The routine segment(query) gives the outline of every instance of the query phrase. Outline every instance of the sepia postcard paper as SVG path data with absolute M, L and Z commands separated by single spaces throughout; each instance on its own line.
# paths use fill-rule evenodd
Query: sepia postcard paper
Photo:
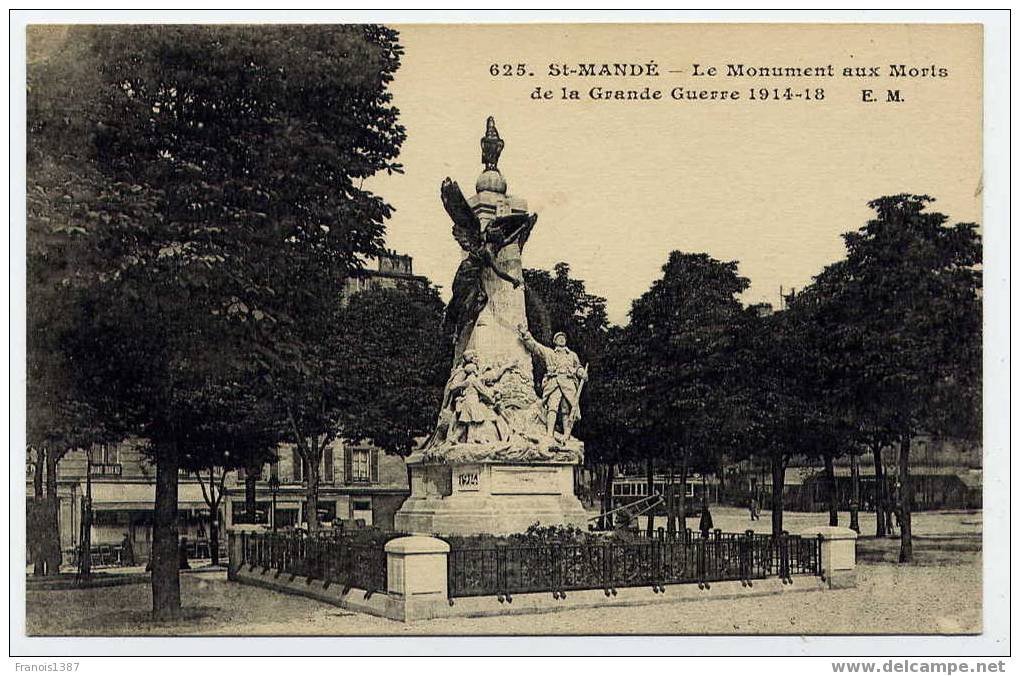
M 26 32 L 26 291 L 25 634 L 30 637 L 140 636 L 643 635 L 980 635 L 983 631 L 983 490 L 982 349 L 984 29 L 980 23 L 269 23 L 33 23 Z

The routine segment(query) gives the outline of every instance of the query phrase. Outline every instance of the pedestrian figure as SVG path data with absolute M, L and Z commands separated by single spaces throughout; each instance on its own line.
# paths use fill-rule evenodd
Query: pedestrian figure
M 899 481 L 892 485 L 887 492 L 886 506 L 885 504 L 887 531 L 887 535 L 891 537 L 895 536 L 894 523 L 894 517 L 896 517 L 895 522 L 895 527 L 899 527 L 899 522 L 897 510 Z
M 179 570 L 185 570 L 190 569 L 190 565 L 188 561 L 187 544 L 187 538 L 181 536 L 179 546 Z
M 133 544 L 128 533 L 125 533 L 121 545 L 121 565 L 126 566 L 135 566 L 135 559 L 133 549 Z
M 749 503 L 750 517 L 750 521 L 759 520 L 759 506 L 757 498 L 755 495 L 752 495 Z
M 707 498 L 703 502 L 703 503 L 699 525 L 699 529 L 704 539 L 708 539 L 710 532 L 714 526 L 711 514 L 709 510 Z

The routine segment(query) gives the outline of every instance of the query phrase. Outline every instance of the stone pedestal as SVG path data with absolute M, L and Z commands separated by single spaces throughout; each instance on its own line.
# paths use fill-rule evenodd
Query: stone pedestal
M 479 463 L 422 463 L 410 465 L 411 479 L 411 494 L 394 517 L 395 529 L 404 532 L 430 534 L 508 534 L 522 532 L 536 522 L 543 526 L 570 525 L 586 529 L 589 516 L 574 493 L 574 469 L 572 464 L 517 464 L 498 462 Z
M 820 536 L 822 540 L 820 556 L 823 575 L 829 588 L 843 588 L 856 587 L 856 545 L 857 533 L 849 528 L 841 527 L 823 526 L 809 529 L 802 531 L 801 536 L 815 538 Z

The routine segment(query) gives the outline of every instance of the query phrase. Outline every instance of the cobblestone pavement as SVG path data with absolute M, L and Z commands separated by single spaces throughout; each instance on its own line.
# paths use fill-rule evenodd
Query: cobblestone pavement
M 893 563 L 899 540 L 864 538 L 859 543 L 859 585 L 855 589 L 718 600 L 711 599 L 642 607 L 583 609 L 524 616 L 448 619 L 406 624 L 351 612 L 312 600 L 228 582 L 221 571 L 194 572 L 181 576 L 185 619 L 172 625 L 157 625 L 148 618 L 151 599 L 148 584 L 102 589 L 28 592 L 27 628 L 30 635 L 257 635 L 566 634 L 614 633 L 691 634 L 968 633 L 981 632 L 981 560 L 979 551 L 980 513 L 919 514 L 916 525 L 923 534 L 915 543 L 916 563 L 905 567 Z M 805 526 L 824 515 L 790 515 L 790 521 L 803 519 Z M 728 518 L 738 516 L 721 513 L 719 526 L 729 531 Z

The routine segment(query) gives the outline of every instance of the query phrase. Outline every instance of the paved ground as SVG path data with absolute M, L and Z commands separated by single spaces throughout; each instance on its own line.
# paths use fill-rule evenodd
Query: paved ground
M 894 565 L 899 540 L 864 538 L 859 542 L 859 585 L 856 589 L 806 593 L 791 593 L 735 600 L 703 600 L 650 607 L 575 610 L 513 617 L 464 618 L 406 624 L 349 612 L 320 602 L 227 582 L 222 571 L 198 571 L 185 574 L 181 580 L 185 619 L 173 625 L 156 625 L 149 620 L 150 592 L 146 584 L 103 589 L 28 592 L 27 628 L 30 635 L 138 635 L 153 634 L 258 635 L 553 634 L 608 633 L 724 634 L 763 633 L 792 634 L 859 633 L 978 633 L 981 629 L 980 513 L 924 513 L 917 516 L 916 564 L 908 566 Z M 715 520 L 723 530 L 736 530 L 741 514 L 721 509 Z M 816 523 L 827 515 L 792 514 L 788 522 Z

